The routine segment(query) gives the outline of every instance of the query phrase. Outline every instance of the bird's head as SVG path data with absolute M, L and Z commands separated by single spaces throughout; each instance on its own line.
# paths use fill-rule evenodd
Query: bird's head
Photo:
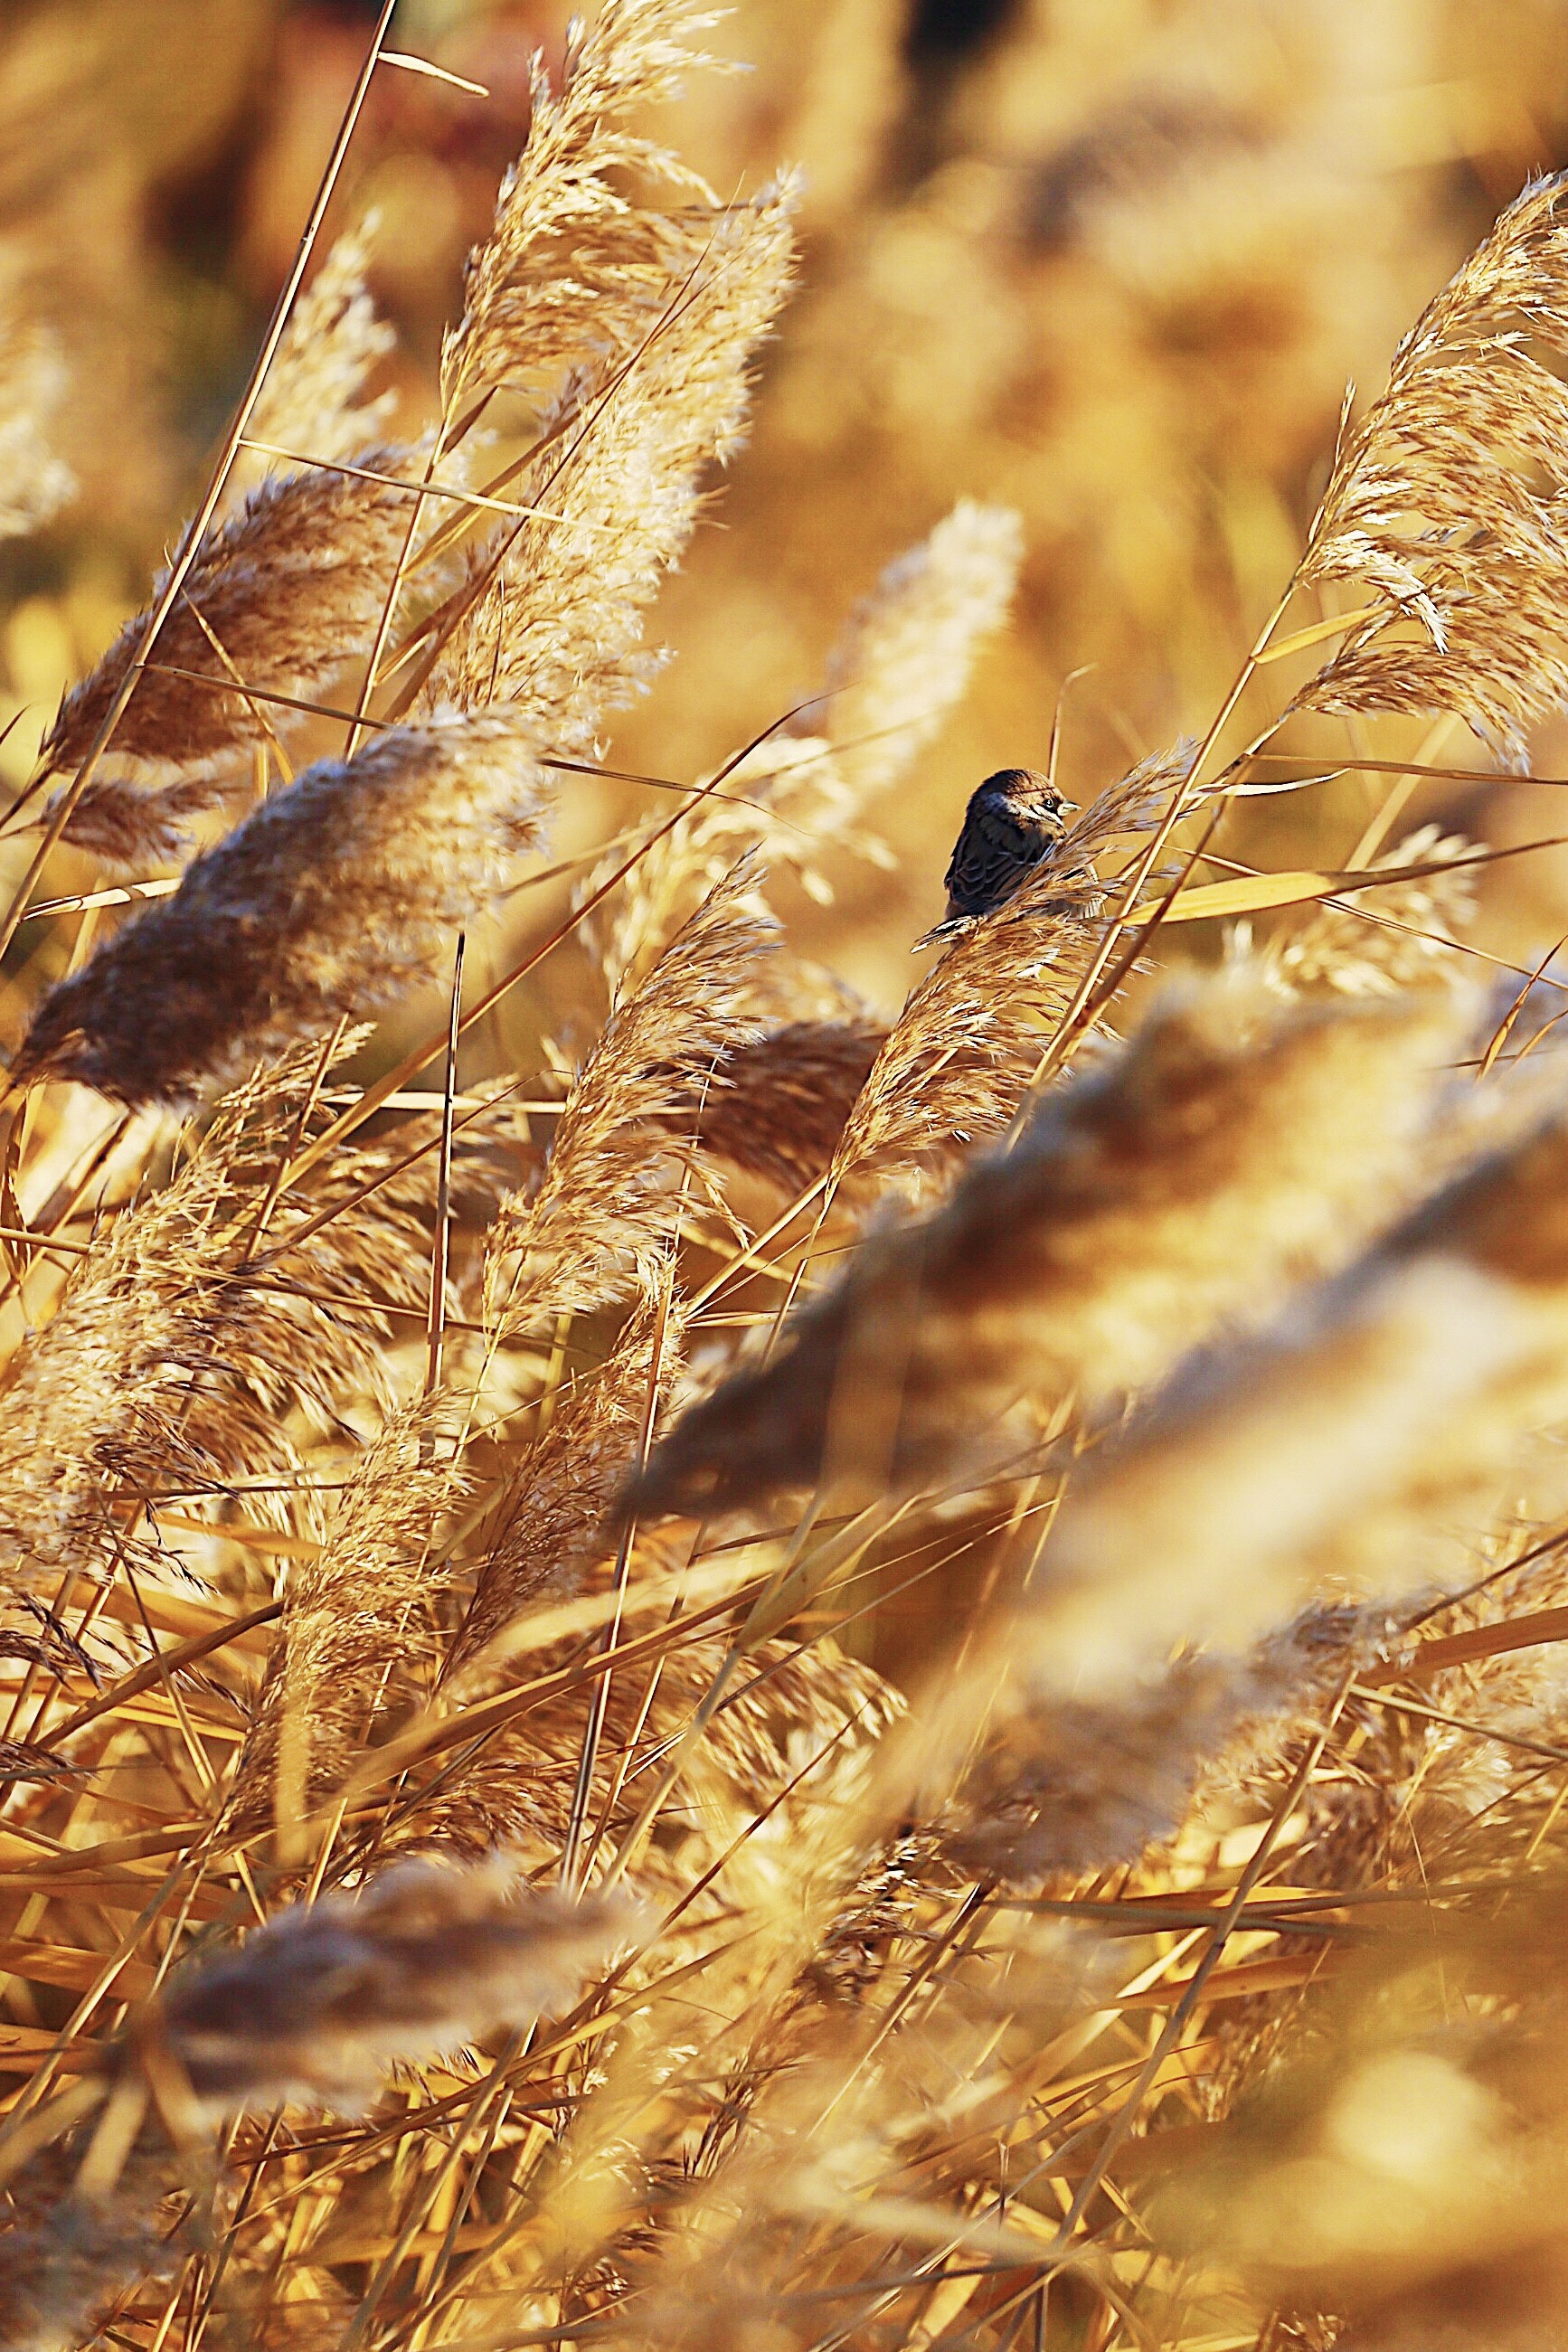
M 973 796 L 971 805 L 988 803 L 1005 810 L 1026 823 L 1045 826 L 1062 825 L 1074 806 L 1058 791 L 1046 773 L 1025 768 L 1005 768 L 984 778 Z

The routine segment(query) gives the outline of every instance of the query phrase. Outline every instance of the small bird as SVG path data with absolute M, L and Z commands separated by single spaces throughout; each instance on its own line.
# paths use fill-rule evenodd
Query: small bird
M 1047 774 L 1014 767 L 989 775 L 972 794 L 944 880 L 949 898 L 944 919 L 918 945 L 946 938 L 966 922 L 993 911 L 1015 893 L 1029 874 L 1054 854 L 1065 834 L 1065 814 L 1072 805 L 1058 793 Z

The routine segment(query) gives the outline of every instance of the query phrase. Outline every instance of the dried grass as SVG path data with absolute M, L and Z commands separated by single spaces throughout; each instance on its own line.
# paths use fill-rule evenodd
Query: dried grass
M 1372 615 L 1264 630 L 1206 734 L 1112 781 L 1011 898 L 952 930 L 890 1024 L 800 951 L 796 883 L 824 909 L 871 806 L 931 744 L 1012 594 L 1022 538 L 1010 513 L 964 501 L 885 572 L 829 657 L 826 688 L 657 820 L 570 844 L 577 896 L 530 898 L 550 760 L 584 754 L 648 669 L 644 620 L 746 422 L 752 369 L 792 271 L 789 187 L 722 203 L 644 126 L 696 70 L 708 16 L 677 0 L 608 0 L 547 83 L 447 333 L 430 439 L 384 461 L 363 236 L 333 249 L 286 331 L 249 437 L 300 451 L 208 534 L 69 826 L 75 864 L 7 969 L 14 1054 L 0 1171 L 0 2337 L 60 2352 L 502 2352 L 534 2343 L 809 2352 L 1551 2344 L 1563 2326 L 1563 1997 L 1568 1126 L 1550 956 L 1477 1008 L 1474 855 L 1428 815 L 1386 856 L 1397 792 L 1345 866 L 1255 875 L 1220 829 L 1275 654 L 1344 640 L 1289 707 L 1363 769 L 1402 756 L 1361 714 L 1455 711 L 1510 753 L 1563 692 L 1561 190 L 1530 189 L 1400 347 L 1389 388 L 1342 447 L 1295 585 L 1376 600 Z M 80 860 L 174 854 L 252 751 L 351 661 L 352 740 L 281 786 L 117 930 Z M 38 453 L 47 385 L 0 344 L 0 516 L 38 522 L 61 483 Z M 38 773 L 76 771 L 148 646 L 149 606 L 62 705 Z M 1075 157 L 1052 202 L 1105 222 L 1127 127 Z M 1241 919 L 1215 970 L 1176 969 L 1189 916 Z M 844 37 L 891 58 L 892 11 L 836 11 Z M 451 499 L 490 447 L 510 515 Z M 267 454 L 230 447 L 207 512 Z

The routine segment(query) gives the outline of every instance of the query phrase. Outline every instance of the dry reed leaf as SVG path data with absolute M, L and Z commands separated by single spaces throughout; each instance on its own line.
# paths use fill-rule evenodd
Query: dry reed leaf
M 657 321 L 630 357 L 616 352 L 568 377 L 545 419 L 538 454 L 520 476 L 510 495 L 539 512 L 501 527 L 471 558 L 468 603 L 421 690 L 420 706 L 469 709 L 507 699 L 537 715 L 542 741 L 553 752 L 581 755 L 592 750 L 602 714 L 630 698 L 658 663 L 640 650 L 643 612 L 685 547 L 699 515 L 702 470 L 739 446 L 747 409 L 749 362 L 787 291 L 791 272 L 793 191 L 787 184 L 710 216 L 697 259 L 663 281 Z
M 1020 1397 L 1050 1407 L 1076 1396 L 1086 1411 L 1159 1378 L 1206 1324 L 1254 1315 L 1314 1265 L 1331 1265 L 1384 1219 L 1415 1182 L 1435 1062 L 1463 1020 L 1457 1000 L 1284 1012 L 1257 976 L 1236 973 L 1165 994 L 1125 1048 L 1046 1101 L 1011 1154 L 979 1162 L 933 1216 L 871 1234 L 836 1284 L 797 1313 L 766 1367 L 739 1372 L 668 1432 L 635 1493 L 642 1507 L 695 1508 L 700 1501 L 753 1502 L 776 1485 L 813 1485 L 828 1468 L 888 1476 L 901 1488 L 1017 1446 L 1007 1415 Z
M 1521 757 L 1526 730 L 1561 709 L 1568 697 L 1568 653 L 1559 589 L 1568 460 L 1568 387 L 1547 362 L 1568 354 L 1568 232 L 1559 217 L 1563 182 L 1557 176 L 1530 185 L 1424 312 L 1396 350 L 1387 387 L 1342 448 L 1299 570 L 1303 587 L 1342 583 L 1379 600 L 1373 617 L 1350 626 L 1342 648 L 1296 697 L 1291 708 L 1329 713 L 1450 711 L 1464 719 L 1501 755 Z
M 652 1288 L 656 1266 L 675 1232 L 679 1170 L 695 1145 L 697 1121 L 680 1137 L 671 1120 L 676 1106 L 701 1093 L 708 1073 L 732 1046 L 757 1034 L 753 1008 L 775 929 L 757 902 L 753 872 L 744 863 L 709 894 L 639 985 L 625 985 L 566 1098 L 540 1185 L 531 1197 L 508 1202 L 494 1237 L 489 1288 L 492 1313 L 505 1318 L 590 1311 Z
M 284 2100 L 353 2108 L 362 2105 L 389 2066 L 449 2053 L 498 2027 L 528 2023 L 570 2006 L 592 1975 L 638 1932 L 640 1914 L 626 1898 L 522 1891 L 515 1868 L 499 1860 L 469 1870 L 409 1863 L 383 1874 L 356 1896 L 331 1895 L 281 1912 L 230 1952 L 202 1959 L 174 1982 L 146 2025 L 183 2069 L 198 2101 L 213 2115 Z
M 0 308 L 0 540 L 25 535 L 43 527 L 74 498 L 78 485 L 68 467 L 50 450 L 44 433 L 47 421 L 65 393 L 65 372 L 58 353 L 44 329 L 25 323 L 12 307 Z
M 270 478 L 253 491 L 237 515 L 209 530 L 111 740 L 110 753 L 143 765 L 159 782 L 193 769 L 211 772 L 274 731 L 286 735 L 298 714 L 247 699 L 242 688 L 318 700 L 337 671 L 368 651 L 389 586 L 411 506 L 407 492 L 390 485 L 310 467 Z M 89 675 L 67 693 L 41 750 L 50 772 L 72 770 L 82 761 L 146 639 L 152 605 L 129 622 Z M 398 475 L 411 464 L 408 450 L 372 451 L 365 463 L 382 474 Z M 216 681 L 210 688 L 169 673 L 179 670 Z
M 517 714 L 503 708 L 465 718 L 448 713 L 379 735 L 349 761 L 320 761 L 189 868 L 177 893 L 132 919 L 81 971 L 58 984 L 37 1009 L 12 1070 L 15 1083 L 70 1077 L 128 1103 L 186 1099 L 267 1055 L 382 1008 L 436 974 L 457 936 L 505 877 L 517 853 L 538 840 L 540 789 L 529 730 Z

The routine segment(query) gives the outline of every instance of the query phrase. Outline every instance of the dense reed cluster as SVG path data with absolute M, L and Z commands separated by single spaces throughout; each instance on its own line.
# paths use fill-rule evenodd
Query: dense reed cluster
M 650 615 L 745 431 L 762 352 L 795 278 L 795 177 L 721 197 L 649 129 L 710 65 L 692 0 L 605 0 L 552 76 L 535 61 L 528 135 L 466 272 L 425 428 L 393 442 L 365 223 L 322 250 L 148 600 L 64 698 L 11 812 L 0 1229 L 0 2345 L 7 2352 L 501 2352 L 538 2344 L 737 2352 L 1540 2346 L 1568 2326 L 1563 2220 L 1568 1742 L 1568 1080 L 1558 954 L 1517 968 L 1476 936 L 1489 845 L 1402 814 L 1417 772 L 1384 717 L 1472 730 L 1470 780 L 1527 768 L 1532 728 L 1568 709 L 1562 505 L 1568 477 L 1568 180 L 1531 184 L 1398 346 L 1386 389 L 1345 424 L 1296 568 L 1219 707 L 1102 782 L 1011 896 L 943 931 L 890 1017 L 812 953 L 848 865 L 889 870 L 878 824 L 1005 625 L 1025 548 L 1016 515 L 966 498 L 844 607 L 825 672 L 701 777 L 616 769 L 607 727 L 660 667 Z M 19 312 L 0 330 L 0 530 L 37 530 L 73 487 L 49 440 L 61 370 Z M 1244 795 L 1312 793 L 1370 777 L 1361 837 L 1316 866 L 1258 872 L 1230 830 Z

